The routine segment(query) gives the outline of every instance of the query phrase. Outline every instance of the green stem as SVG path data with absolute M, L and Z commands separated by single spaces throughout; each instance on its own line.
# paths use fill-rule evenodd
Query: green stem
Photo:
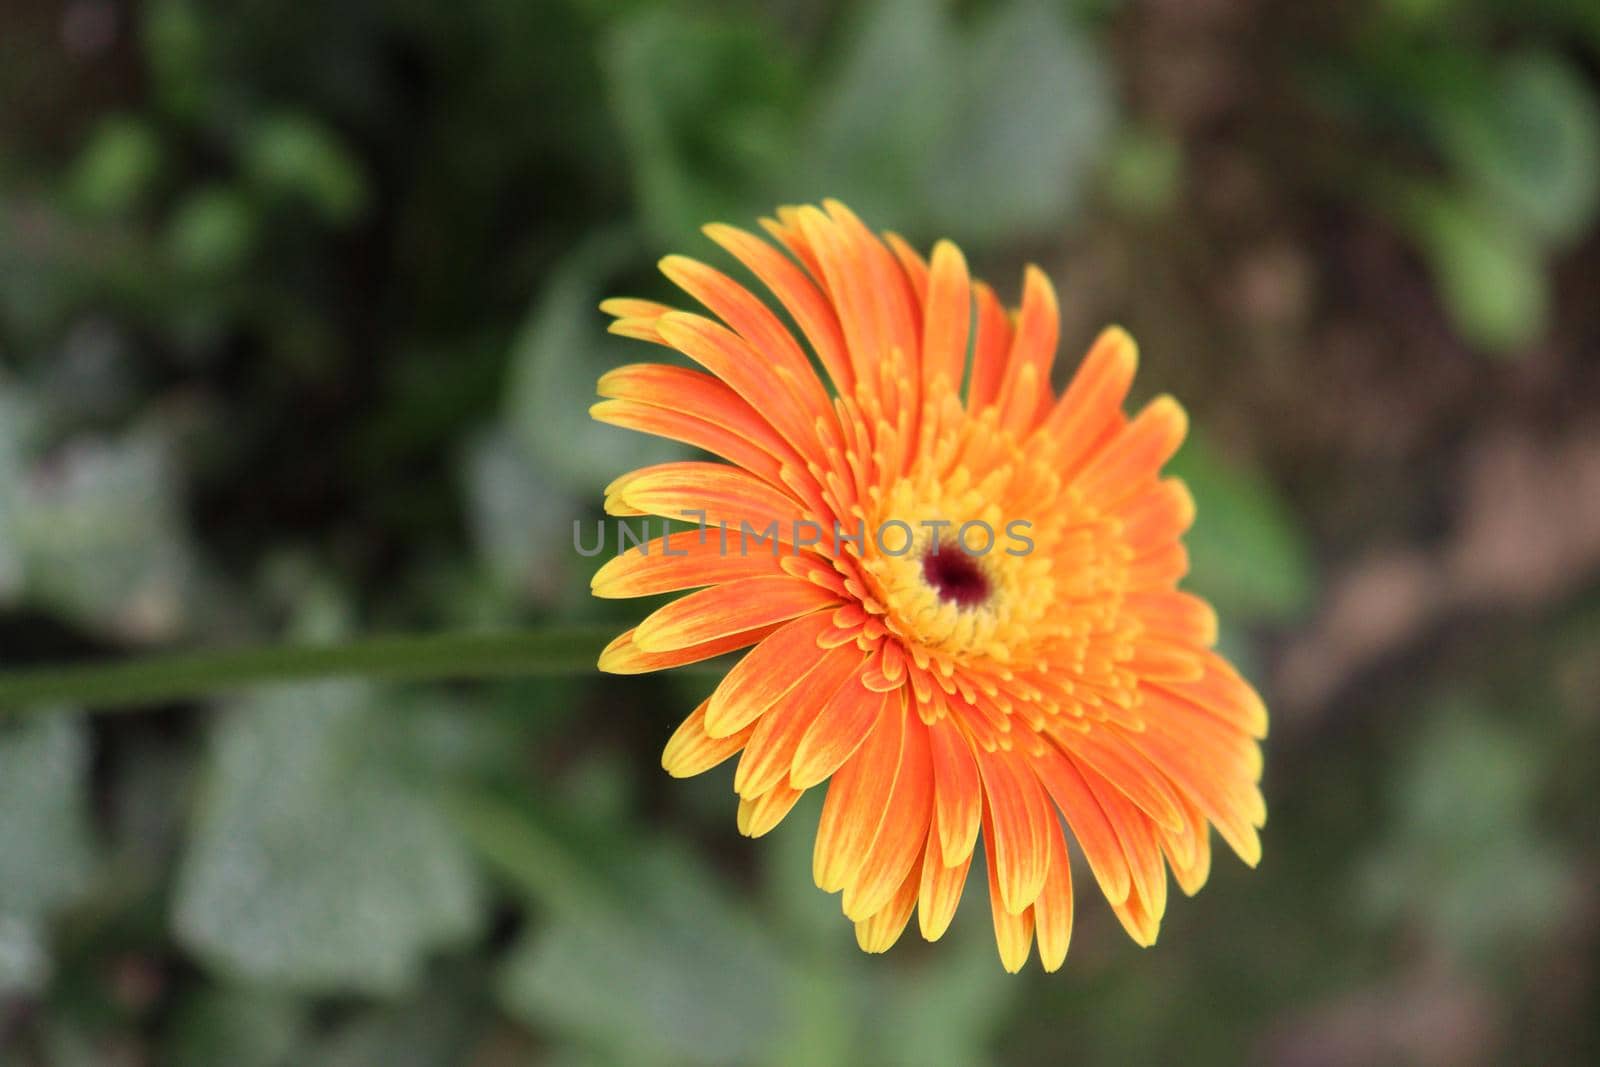
M 366 638 L 334 645 L 272 646 L 153 655 L 108 662 L 87 662 L 0 672 L 0 712 L 62 703 L 80 708 L 131 708 L 264 683 L 353 675 L 384 680 L 427 681 L 505 676 L 545 676 L 592 671 L 599 653 L 613 633 L 586 629 L 551 629 Z

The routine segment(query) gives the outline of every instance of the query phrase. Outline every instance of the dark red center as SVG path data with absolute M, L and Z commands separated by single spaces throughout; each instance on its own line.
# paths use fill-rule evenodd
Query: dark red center
M 953 602 L 960 608 L 974 607 L 984 602 L 990 594 L 989 580 L 975 558 L 957 547 L 940 546 L 929 551 L 923 558 L 923 575 L 928 584 L 936 590 L 942 600 Z

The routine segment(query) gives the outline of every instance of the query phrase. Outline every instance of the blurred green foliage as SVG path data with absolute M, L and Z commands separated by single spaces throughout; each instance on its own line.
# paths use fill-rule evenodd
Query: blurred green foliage
M 1357 178 L 1416 244 L 1429 265 L 1454 324 L 1469 342 L 1495 353 L 1520 351 L 1539 338 L 1549 325 L 1549 264 L 1552 256 L 1590 232 L 1600 208 L 1600 103 L 1591 78 L 1561 50 L 1546 43 L 1552 31 L 1597 36 L 1591 6 L 1561 1 L 1518 6 L 1497 1 L 1421 4 L 1402 1 L 1374 6 L 1365 21 L 1354 54 L 1325 65 L 1326 94 L 1365 121 L 1390 125 L 1394 134 L 1430 150 L 1429 166 L 1397 166 L 1381 157 L 1368 162 Z M 1514 50 L 1492 46 L 1497 35 L 1527 42 Z
M 1247 202 L 1221 241 L 1199 223 L 1244 154 L 1306 214 L 1377 225 L 1420 258 L 1443 333 L 1482 351 L 1528 354 L 1555 334 L 1562 265 L 1592 252 L 1600 200 L 1599 17 L 1581 1 L 1407 0 L 1320 10 L 1336 34 L 1251 7 L 1002 0 L 723 3 L 572 0 L 255 5 L 159 0 L 132 7 L 22 1 L 0 35 L 0 641 L 8 663 L 366 630 L 636 618 L 639 606 L 595 603 L 569 537 L 616 473 L 681 451 L 588 420 L 596 375 L 649 354 L 604 332 L 596 301 L 617 292 L 666 298 L 649 264 L 667 250 L 713 257 L 696 227 L 831 195 L 920 244 L 952 235 L 1009 301 L 1023 260 L 1038 258 L 1062 284 L 1069 351 L 1110 315 L 1184 344 L 1150 354 L 1148 374 L 1196 382 L 1195 436 L 1174 465 L 1198 498 L 1191 585 L 1219 606 L 1228 648 L 1260 678 L 1325 605 L 1329 571 L 1362 554 L 1360 522 L 1432 531 L 1442 464 L 1418 462 L 1402 503 L 1305 459 L 1303 428 L 1341 399 L 1307 392 L 1288 413 L 1247 394 L 1257 379 L 1311 381 L 1323 349 L 1280 338 L 1272 361 L 1249 362 L 1222 261 L 1283 218 Z M 947 940 L 868 958 L 809 874 L 815 796 L 759 843 L 736 838 L 728 768 L 687 783 L 662 780 L 659 746 L 712 682 L 708 674 L 391 689 L 357 682 L 285 687 L 94 721 L 70 712 L 0 723 L 0 1062 L 30 1064 L 977 1064 L 993 1062 L 1461 1062 L 1438 1034 L 1387 1036 L 1437 974 L 1492 993 L 1502 1031 L 1550 1035 L 1554 1060 L 1599 1055 L 1593 967 L 1560 956 L 1562 940 L 1594 952 L 1580 905 L 1594 872 L 1595 618 L 1529 611 L 1456 656 L 1412 653 L 1397 672 L 1275 720 L 1266 782 L 1273 819 L 1258 873 L 1220 856 L 1208 891 L 1173 903 L 1157 949 L 1136 952 L 1079 871 L 1079 924 L 1065 973 L 1007 978 L 997 967 L 979 871 Z M 1234 91 L 1271 137 L 1194 119 L 1189 22 L 1236 10 L 1249 29 L 1218 48 L 1236 77 L 1288 57 L 1268 91 Z M 1493 413 L 1499 379 L 1477 377 L 1441 451 Z M 1242 443 L 1207 423 L 1258 424 Z
M 0 852 L 6 859 L 0 866 L 0 897 L 5 903 L 0 926 L 0 988 L 37 989 L 49 979 L 49 960 L 43 923 L 64 904 L 83 891 L 94 862 L 87 807 L 87 737 L 81 723 L 66 710 L 10 730 L 0 740 Z
M 1390 921 L 1412 920 L 1432 928 L 1440 943 L 1478 967 L 1495 968 L 1515 959 L 1519 949 L 1544 932 L 1575 888 L 1558 852 L 1539 827 L 1535 812 L 1538 793 L 1535 769 L 1549 761 L 1528 750 L 1536 742 L 1497 722 L 1471 701 L 1458 700 L 1435 709 L 1394 792 L 1395 816 L 1388 845 L 1374 855 L 1366 876 L 1370 906 Z M 1418 910 L 1417 891 L 1427 891 L 1427 908 Z
M 395 704 L 358 682 L 274 687 L 228 713 L 215 730 L 196 821 L 176 883 L 173 907 L 174 933 L 181 943 L 219 971 L 313 990 L 392 994 L 416 985 L 424 953 L 441 945 L 460 944 L 475 931 L 479 912 L 474 871 L 445 817 L 428 799 L 426 783 L 397 769 L 394 750 L 406 737 L 386 723 Z

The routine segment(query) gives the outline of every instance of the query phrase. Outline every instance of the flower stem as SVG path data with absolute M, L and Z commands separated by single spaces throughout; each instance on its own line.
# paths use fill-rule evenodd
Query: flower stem
M 383 680 L 428 681 L 516 676 L 546 676 L 591 671 L 610 633 L 589 629 L 559 629 L 450 633 L 433 635 L 368 637 L 341 644 L 266 646 L 141 656 L 107 662 L 90 662 L 0 671 L 0 712 L 59 705 L 87 708 L 128 709 L 259 684 L 353 675 Z

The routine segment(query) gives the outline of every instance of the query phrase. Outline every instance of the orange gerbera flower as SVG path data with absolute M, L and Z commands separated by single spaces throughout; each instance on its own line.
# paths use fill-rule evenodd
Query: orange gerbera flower
M 592 582 L 598 597 L 631 597 L 696 589 L 660 608 L 605 649 L 601 669 L 628 674 L 673 667 L 753 646 L 669 740 L 662 763 L 675 776 L 698 774 L 742 751 L 735 777 L 740 831 L 756 837 L 775 827 L 806 789 L 829 782 L 813 855 L 816 884 L 841 897 L 864 950 L 886 951 L 917 910 L 922 936 L 937 940 L 950 923 L 981 838 L 999 954 L 1008 971 L 1020 970 L 1036 937 L 1045 969 L 1058 969 L 1067 953 L 1074 906 L 1065 822 L 1120 922 L 1139 945 L 1153 944 L 1166 901 L 1166 868 L 1190 895 L 1208 878 L 1210 825 L 1248 865 L 1258 862 L 1265 805 L 1257 787 L 1267 712 L 1253 689 L 1213 650 L 1217 621 L 1207 603 L 1176 588 L 1188 565 L 1180 539 L 1195 511 L 1183 482 L 1159 474 L 1187 431 L 1183 409 L 1162 396 L 1129 420 L 1121 409 L 1136 367 L 1136 346 L 1121 329 L 1106 329 L 1060 395 L 1049 384 L 1059 335 L 1056 296 L 1042 271 L 1027 269 L 1020 309 L 1009 313 L 946 240 L 925 260 L 894 233 L 878 239 L 841 203 L 781 210 L 762 224 L 789 255 L 748 232 L 717 224 L 705 231 L 767 287 L 799 329 L 798 337 L 756 296 L 714 268 L 673 255 L 660 268 L 716 318 L 631 299 L 605 301 L 613 332 L 674 348 L 704 369 L 649 363 L 619 368 L 600 379 L 596 419 L 688 443 L 728 461 L 663 463 L 625 475 L 606 489 L 610 514 L 701 520 L 606 562 Z

